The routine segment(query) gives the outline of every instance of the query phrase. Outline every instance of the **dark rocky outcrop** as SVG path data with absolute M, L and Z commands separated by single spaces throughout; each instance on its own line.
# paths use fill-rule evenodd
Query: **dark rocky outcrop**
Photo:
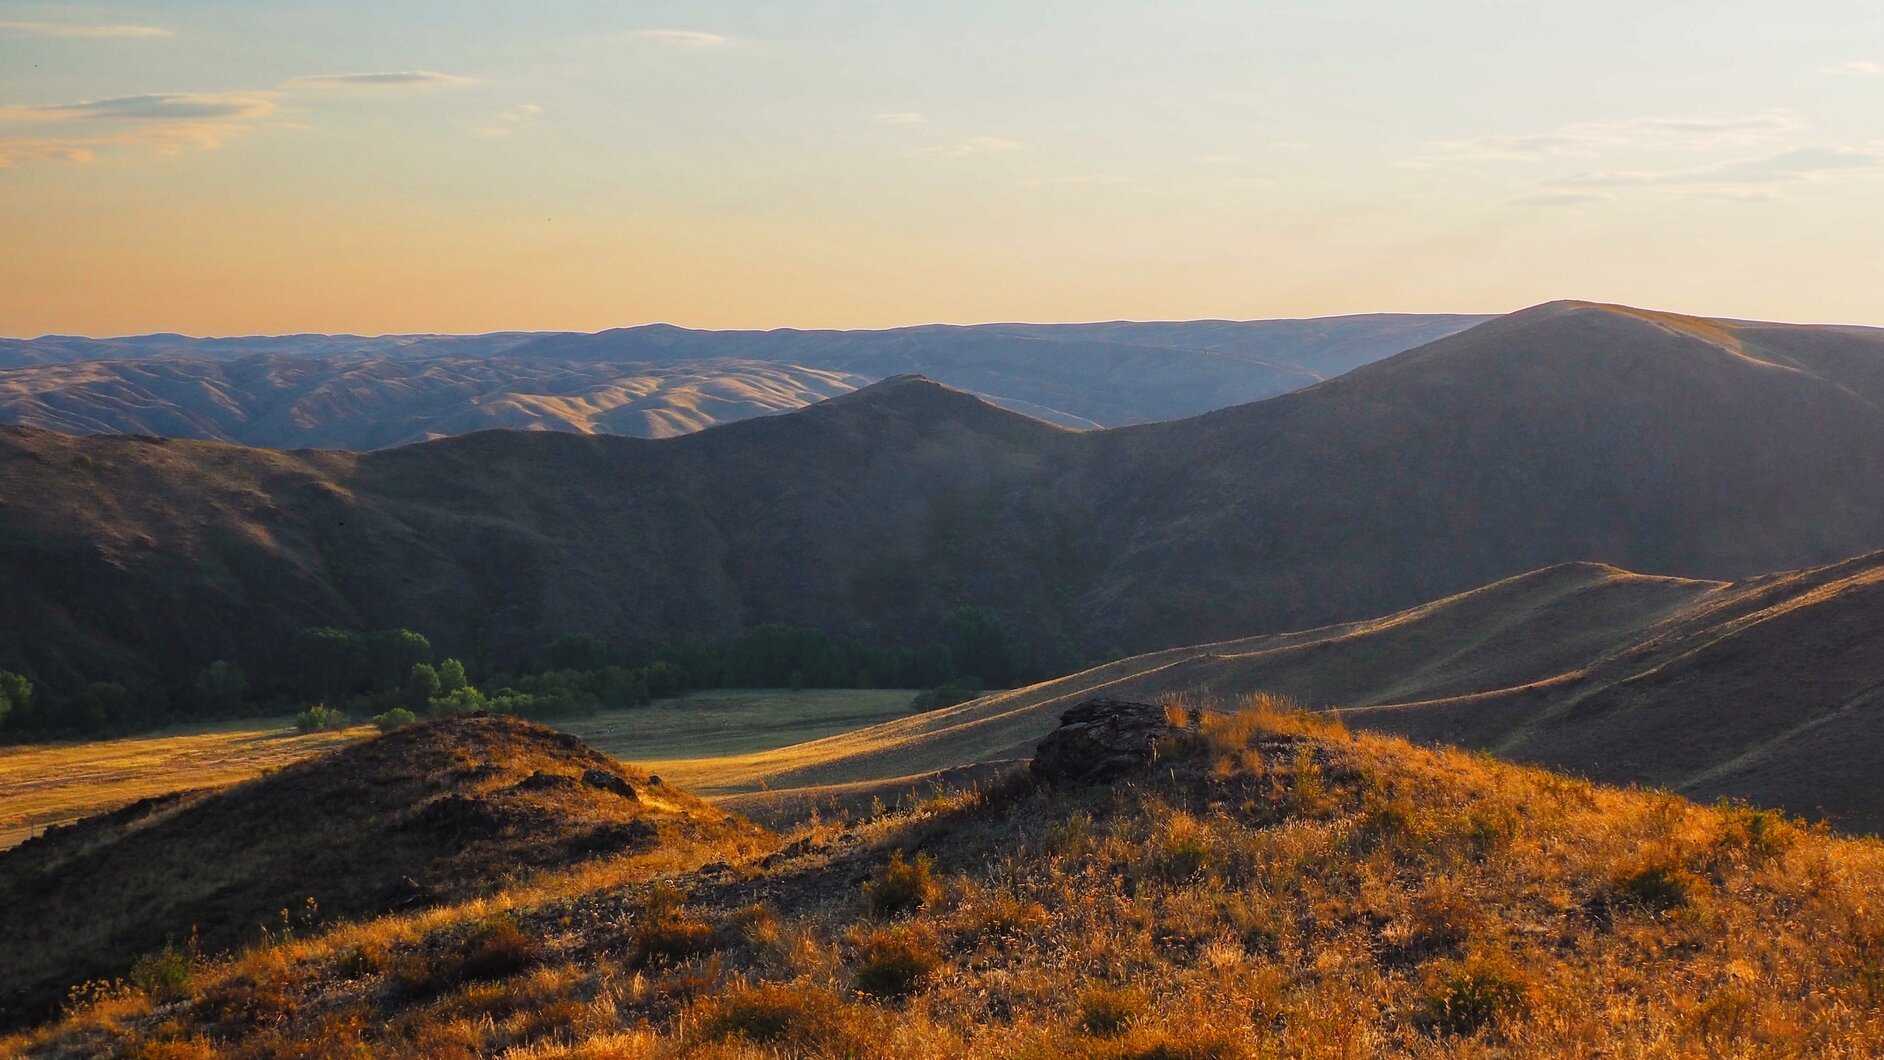
M 1174 731 L 1162 705 L 1110 699 L 1091 699 L 1062 713 L 1060 726 L 1039 743 L 1030 767 L 1033 776 L 1045 784 L 1061 787 L 1110 781 L 1142 769 L 1156 760 L 1159 742 Z
M 585 771 L 582 776 L 583 783 L 591 787 L 606 791 L 626 799 L 638 800 L 637 793 L 631 784 L 618 775 L 601 769 L 592 768 Z

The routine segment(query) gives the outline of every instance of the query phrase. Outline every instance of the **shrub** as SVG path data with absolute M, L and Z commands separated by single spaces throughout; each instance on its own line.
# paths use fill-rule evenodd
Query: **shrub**
M 1656 862 L 1623 874 L 1613 883 L 1610 896 L 1612 901 L 1654 913 L 1663 913 L 1685 906 L 1691 901 L 1696 881 L 1687 871 L 1670 862 Z
M 935 931 L 926 925 L 912 925 L 880 928 L 861 933 L 853 939 L 858 951 L 858 966 L 854 982 L 859 991 L 881 998 L 898 998 L 913 992 L 932 976 L 942 963 Z
M 416 723 L 417 717 L 413 712 L 401 706 L 385 712 L 376 716 L 372 719 L 374 725 L 378 727 L 381 732 L 390 732 L 402 727 Z
M 1123 1034 L 1138 1017 L 1146 1002 L 1141 992 L 1132 989 L 1100 985 L 1088 989 L 1081 997 L 1079 1003 L 1079 1025 L 1086 1033 L 1101 1037 L 1111 1037 Z
M 347 725 L 347 718 L 344 712 L 327 707 L 321 704 L 316 704 L 308 707 L 297 715 L 294 722 L 297 729 L 304 733 L 341 729 Z
M 639 964 L 678 961 L 705 953 L 714 948 L 714 932 L 710 925 L 686 913 L 683 908 L 684 895 L 679 888 L 667 883 L 658 883 L 650 889 L 645 901 L 640 923 L 632 938 L 633 960 Z
M 701 1009 L 698 1026 L 704 1041 L 734 1040 L 772 1048 L 786 1055 L 864 1055 L 865 1049 L 844 1001 L 828 990 L 801 984 L 777 984 L 735 988 Z
M 458 970 L 459 977 L 468 981 L 501 979 L 515 974 L 540 961 L 543 956 L 543 947 L 537 939 L 523 932 L 514 920 L 508 917 L 498 917 L 485 922 L 466 940 Z
M 911 701 L 911 710 L 928 711 L 958 704 L 981 696 L 981 689 L 978 682 L 963 680 L 954 680 L 917 694 Z
M 633 937 L 634 960 L 640 964 L 680 961 L 709 952 L 714 948 L 714 931 L 710 924 L 690 916 L 675 914 L 653 920 L 645 920 L 636 930 Z
M 193 971 L 193 963 L 188 953 L 169 943 L 163 949 L 143 956 L 132 965 L 128 977 L 131 984 L 155 1000 L 165 1001 L 178 999 L 187 993 Z
M 1425 991 L 1416 1010 L 1415 1021 L 1423 1030 L 1444 1035 L 1471 1035 L 1502 1020 L 1523 1014 L 1529 1008 L 1533 987 L 1523 971 L 1507 958 L 1478 954 L 1461 961 L 1442 962 L 1429 974 Z
M 1153 868 L 1158 877 L 1170 882 L 1184 882 L 1200 876 L 1214 864 L 1216 859 L 1209 829 L 1195 818 L 1183 813 L 1174 813 L 1164 822 L 1161 834 L 1156 838 Z
M 924 853 L 912 861 L 905 860 L 902 851 L 896 851 L 874 880 L 865 883 L 865 893 L 872 912 L 879 917 L 891 917 L 917 909 L 939 898 L 942 890 L 933 873 L 933 859 Z

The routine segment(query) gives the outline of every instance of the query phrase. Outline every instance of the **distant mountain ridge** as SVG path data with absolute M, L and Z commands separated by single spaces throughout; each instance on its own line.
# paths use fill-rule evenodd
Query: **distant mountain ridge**
M 921 373 L 1027 415 L 1065 426 L 1093 428 L 1189 415 L 1292 390 L 1477 323 L 1481 317 L 1382 315 L 1289 321 L 927 326 L 878 331 L 708 332 L 657 324 L 595 333 L 512 333 L 365 337 L 309 335 L 215 339 L 162 335 L 97 340 L 52 336 L 34 340 L 0 340 L 0 422 L 82 433 L 150 434 L 286 448 L 373 449 L 488 428 L 541 429 L 657 438 L 792 409 L 896 374 Z
M 933 639 L 954 607 L 992 607 L 1047 672 L 1157 648 L 1305 628 L 1394 611 L 1552 564 L 1588 560 L 1655 574 L 1722 580 L 1834 562 L 1884 545 L 1884 332 L 1708 321 L 1581 302 L 1529 309 L 1291 394 L 1183 420 L 1097 431 L 1067 431 L 917 377 L 899 377 L 792 412 L 657 441 L 494 430 L 370 453 L 273 451 L 218 444 L 0 430 L 0 572 L 20 620 L 0 626 L 0 667 L 28 671 L 50 687 L 113 674 L 179 684 L 216 657 L 268 666 L 270 649 L 306 625 L 420 628 L 444 651 L 504 666 L 566 632 L 589 632 L 624 644 L 717 637 L 766 622 L 789 622 L 891 643 Z

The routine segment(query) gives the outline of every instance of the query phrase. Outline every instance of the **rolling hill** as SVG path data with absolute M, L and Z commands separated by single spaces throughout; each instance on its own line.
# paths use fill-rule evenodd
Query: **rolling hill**
M 282 448 L 373 449 L 494 427 L 662 437 L 800 407 L 892 375 L 920 373 L 981 395 L 1004 407 L 1066 426 L 1089 428 L 1189 415 L 1289 391 L 1478 323 L 1479 317 L 1379 315 L 1305 320 L 1057 325 L 932 326 L 881 331 L 708 332 L 656 325 L 590 334 L 503 333 L 477 336 L 294 336 L 212 339 L 159 335 L 114 339 L 0 340 L 0 422 L 78 433 L 148 434 Z
M 370 453 L 282 452 L 196 442 L 73 436 L 12 428 L 0 434 L 0 562 L 23 620 L 0 629 L 0 667 L 24 668 L 50 686 L 101 673 L 180 683 L 214 657 L 267 666 L 270 649 L 307 624 L 421 628 L 445 651 L 503 665 L 567 631 L 587 631 L 625 643 L 719 635 L 767 621 L 791 622 L 888 642 L 932 637 L 954 606 L 989 605 L 1030 647 L 1037 673 L 1166 646 L 1309 627 L 1396 610 L 1555 563 L 1589 560 L 1657 574 L 1721 580 L 1827 563 L 1884 545 L 1884 332 L 1700 320 L 1585 303 L 1554 303 L 1512 315 L 1288 395 L 1180 421 L 1090 432 L 1066 431 L 917 377 L 897 377 L 801 410 L 659 441 L 495 431 Z
M 305 931 L 322 921 L 473 900 L 536 874 L 603 857 L 695 863 L 765 843 L 759 830 L 547 728 L 502 716 L 429 722 L 306 761 L 218 792 L 198 791 L 162 796 L 50 831 L 0 855 L 0 931 L 7 938 L 8 977 L 0 996 L 0 1025 L 48 1014 L 70 984 L 125 974 L 131 956 L 191 943 L 212 954 L 279 932 Z
M 740 1057 L 1069 1056 L 1097 1058 L 1310 1056 L 1875 1055 L 1884 1039 L 1875 1017 L 1884 845 L 1807 830 L 1780 815 L 1610 788 L 1454 751 L 1435 751 L 1286 712 L 1259 698 L 1237 712 L 1175 718 L 1154 705 L 1086 702 L 1040 743 L 1029 776 L 767 836 L 631 850 L 419 910 L 323 922 L 236 954 L 145 958 L 130 985 L 83 991 L 57 1020 L 0 1040 L 8 1056 Z M 175 860 L 222 849 L 208 818 L 185 828 L 166 831 Z M 404 772 L 384 755 L 348 775 L 367 790 Z M 122 884 L 95 898 L 80 888 L 62 896 L 73 914 L 121 894 Z M 186 924 L 167 908 L 150 916 L 149 933 Z M 303 777 L 333 771 L 338 758 L 304 764 Z M 1085 749 L 1100 752 L 1109 768 L 1095 775 Z M 245 788 L 218 797 L 237 810 Z
M 227 441 L 272 448 L 374 449 L 497 428 L 614 434 L 656 438 L 684 434 L 720 423 L 791 410 L 852 390 L 870 381 L 861 376 L 784 364 L 720 359 L 661 365 L 488 357 L 364 358 L 254 355 L 228 361 L 173 357 L 126 361 L 84 361 L 0 372 L 0 421 L 76 434 L 130 434 Z
M 900 791 L 931 772 L 1023 758 L 1067 705 L 1095 695 L 1153 699 L 1171 694 L 1223 698 L 1269 691 L 1339 713 L 1348 723 L 1426 741 L 1466 746 L 1614 782 L 1650 784 L 1704 799 L 1730 796 L 1867 832 L 1884 831 L 1884 798 L 1873 781 L 1884 765 L 1884 638 L 1884 552 L 1824 567 L 1726 582 L 1646 576 L 1592 563 L 1559 564 L 1380 618 L 1148 653 L 1032 686 L 759 756 L 717 781 L 732 805 L 757 809 L 846 784 Z

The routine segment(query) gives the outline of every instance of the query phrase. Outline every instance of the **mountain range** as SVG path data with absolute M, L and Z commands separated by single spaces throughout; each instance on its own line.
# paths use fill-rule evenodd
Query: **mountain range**
M 897 377 L 801 410 L 659 441 L 496 430 L 369 453 L 286 452 L 202 442 L 71 435 L 17 428 L 0 432 L 0 560 L 19 619 L 0 630 L 0 667 L 23 669 L 51 687 L 108 674 L 179 683 L 216 657 L 261 664 L 295 629 L 316 625 L 420 628 L 446 651 L 505 666 L 564 632 L 589 632 L 623 644 L 718 636 L 765 622 L 790 622 L 892 643 L 933 636 L 953 607 L 986 605 L 1026 642 L 1041 673 L 1161 647 L 1297 629 L 1389 612 L 1555 563 L 1591 560 L 1651 574 L 1722 580 L 1834 562 L 1884 544 L 1884 331 L 1720 321 L 1569 301 L 1525 310 L 1290 394 L 1179 421 L 1086 432 L 1062 429 L 922 378 Z
M 97 340 L 53 336 L 32 340 L 0 340 L 0 422 L 75 433 L 150 434 L 284 448 L 374 449 L 494 427 L 663 437 L 759 415 L 791 410 L 896 374 L 922 373 L 1016 411 L 1066 426 L 1089 428 L 1184 416 L 1287 392 L 1478 323 L 1483 317 L 1375 315 L 1304 320 L 916 327 L 881 331 L 710 332 L 657 325 L 600 332 L 363 337 L 319 335 L 210 339 L 163 335 Z

